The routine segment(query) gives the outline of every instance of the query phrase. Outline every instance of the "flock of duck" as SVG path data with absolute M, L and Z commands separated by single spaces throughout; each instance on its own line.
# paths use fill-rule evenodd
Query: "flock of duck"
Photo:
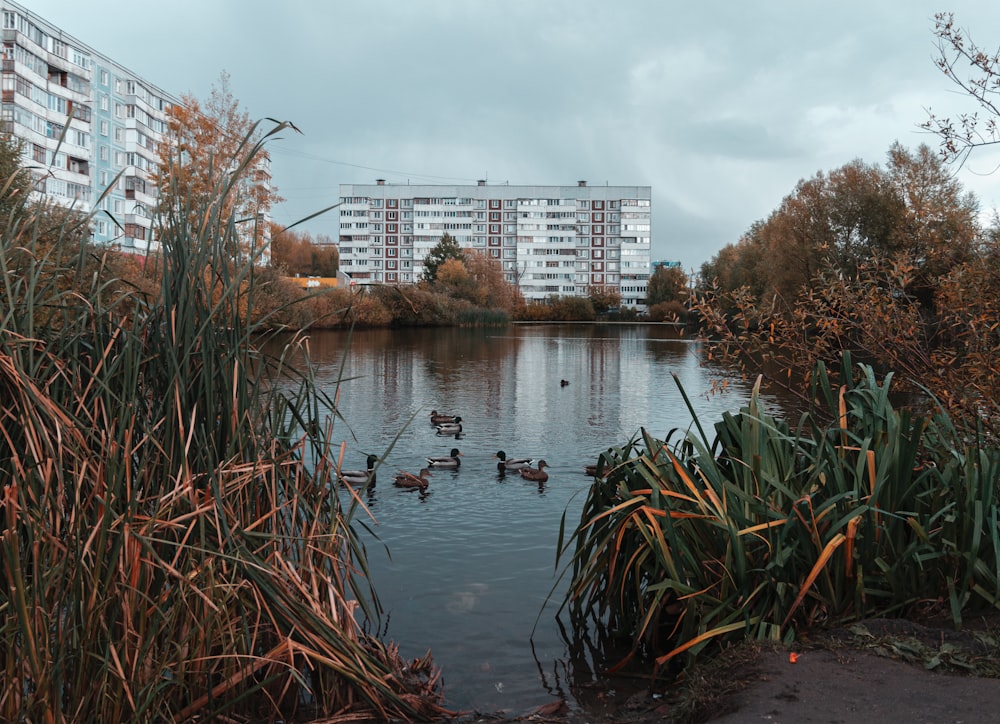
M 460 467 L 462 453 L 456 448 L 452 448 L 448 456 L 426 457 L 426 465 L 416 474 L 404 471 L 400 471 L 394 475 L 393 482 L 395 487 L 425 490 L 429 484 L 428 477 L 432 477 L 432 469 L 456 469 Z M 540 483 L 547 482 L 549 475 L 544 469 L 549 464 L 543 459 L 538 460 L 535 468 L 534 458 L 508 458 L 505 452 L 501 450 L 492 457 L 497 460 L 497 468 L 500 473 L 517 472 L 523 478 Z M 378 459 L 376 455 L 368 454 L 366 463 L 367 469 L 340 471 L 341 483 L 355 487 L 375 485 L 375 465 Z M 462 431 L 462 416 L 443 414 L 433 409 L 430 415 L 430 421 L 439 434 L 458 436 Z

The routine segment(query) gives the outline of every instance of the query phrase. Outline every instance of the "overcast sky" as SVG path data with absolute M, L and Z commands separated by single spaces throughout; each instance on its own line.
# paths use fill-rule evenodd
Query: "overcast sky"
M 274 180 L 285 201 L 272 212 L 276 221 L 287 225 L 338 201 L 340 183 L 388 182 L 554 184 L 650 185 L 653 192 L 653 258 L 679 260 L 685 268 L 696 268 L 776 208 L 800 180 L 858 159 L 882 165 L 894 140 L 910 148 L 938 141 L 918 128 L 932 108 L 939 116 L 974 110 L 935 66 L 934 13 L 948 10 L 982 47 L 995 51 L 1000 45 L 1000 2 L 901 0 L 675 2 L 671 0 L 292 0 L 176 0 L 151 4 L 126 0 L 20 0 L 37 14 L 169 92 L 206 98 L 223 70 L 229 73 L 232 91 L 252 117 L 290 120 L 302 131 L 271 145 Z M 1000 154 L 981 153 L 957 173 L 966 189 L 975 192 L 985 210 L 1000 206 Z M 337 218 L 334 211 L 302 228 L 337 238 Z

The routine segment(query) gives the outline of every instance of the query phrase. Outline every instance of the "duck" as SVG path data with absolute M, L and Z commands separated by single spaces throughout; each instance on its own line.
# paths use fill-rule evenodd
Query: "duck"
M 436 410 L 432 410 L 430 414 L 430 422 L 435 425 L 456 422 L 458 416 L 440 413 Z
M 565 379 L 561 379 L 560 381 L 560 385 L 563 387 L 567 386 L 570 384 L 568 380 Z
M 549 466 L 545 460 L 539 460 L 537 464 L 537 468 L 526 467 L 519 470 L 520 475 L 526 479 L 538 482 L 546 482 L 549 476 L 544 470 L 544 468 Z
M 501 450 L 496 453 L 493 457 L 499 460 L 497 467 L 499 471 L 515 470 L 519 470 L 523 468 L 530 467 L 535 460 L 532 458 L 512 458 L 508 459 L 505 452 Z
M 459 416 L 455 416 L 452 422 L 447 422 L 436 425 L 438 434 L 456 434 L 462 432 L 462 426 L 461 422 L 462 418 Z
M 378 457 L 370 453 L 367 457 L 367 470 L 341 470 L 339 476 L 342 483 L 346 485 L 352 486 L 375 485 L 375 476 L 374 467 Z
M 429 484 L 428 477 L 432 475 L 427 468 L 423 468 L 417 475 L 404 471 L 400 471 L 394 478 L 394 486 L 404 488 L 418 488 L 422 490 L 427 488 Z
M 602 463 L 600 467 L 596 464 L 584 466 L 584 473 L 591 477 L 606 477 L 611 470 L 611 466 L 606 463 Z
M 427 458 L 428 467 L 437 468 L 456 468 L 460 466 L 460 456 L 462 455 L 457 448 L 452 448 L 448 456 L 432 457 Z

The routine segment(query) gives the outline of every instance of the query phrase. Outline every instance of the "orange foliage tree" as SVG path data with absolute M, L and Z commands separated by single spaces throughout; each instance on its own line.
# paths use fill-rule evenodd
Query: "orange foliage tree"
M 267 245 L 270 230 L 265 219 L 273 205 L 282 200 L 271 182 L 268 151 L 252 148 L 260 138 L 256 125 L 231 92 L 228 73 L 223 72 L 204 104 L 191 94 L 181 96 L 181 103 L 169 108 L 167 132 L 160 148 L 160 163 L 154 175 L 159 191 L 161 218 L 186 221 L 190 229 L 212 233 L 204 227 L 209 217 L 202 212 L 213 204 L 225 205 L 221 212 L 210 216 L 237 223 L 243 253 L 252 254 Z
M 325 235 L 318 235 L 314 238 L 307 232 L 299 232 L 271 224 L 271 265 L 287 274 L 294 275 L 307 275 L 327 277 L 335 277 L 339 267 L 339 253 L 332 239 Z
M 711 342 L 710 354 L 742 365 L 748 373 L 764 373 L 776 381 L 805 379 L 819 359 L 833 369 L 843 352 L 884 372 L 896 371 L 900 389 L 929 390 L 955 417 L 1000 431 L 1000 326 L 996 323 L 1000 250 L 1000 233 L 979 228 L 976 201 L 942 168 L 942 161 L 924 147 L 912 154 L 896 144 L 890 149 L 888 170 L 855 162 L 839 170 L 800 183 L 767 220 L 756 223 L 740 242 L 724 250 L 704 267 L 697 310 Z
M 435 267 L 434 281 L 430 283 L 431 288 L 458 299 L 463 299 L 481 308 L 500 310 L 512 315 L 517 313 L 524 307 L 524 299 L 519 289 L 514 285 L 506 281 L 500 262 L 496 259 L 476 250 L 459 251 L 459 257 L 442 257 Z

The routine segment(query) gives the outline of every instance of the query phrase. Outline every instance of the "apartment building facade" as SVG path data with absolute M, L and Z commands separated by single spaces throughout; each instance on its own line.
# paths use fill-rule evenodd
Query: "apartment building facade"
M 153 179 L 160 160 L 159 148 L 168 131 L 168 111 L 181 100 L 15 2 L 0 0 L 0 31 L 2 35 L 0 130 L 22 140 L 24 162 L 36 175 L 36 192 L 85 213 L 93 213 L 92 240 L 100 244 L 113 244 L 125 251 L 142 252 L 158 247 L 152 221 L 159 194 Z M 268 259 L 269 214 L 261 213 L 258 225 L 243 224 L 237 232 L 246 236 L 246 247 L 257 246 L 262 264 Z M 254 165 L 253 182 L 270 183 L 270 159 L 260 156 Z
M 527 300 L 542 300 L 551 296 L 586 296 L 590 287 L 615 287 L 622 293 L 622 305 L 644 307 L 650 267 L 651 189 L 647 186 L 589 186 L 584 180 L 569 186 L 489 185 L 483 180 L 474 185 L 430 185 L 388 184 L 381 180 L 373 184 L 341 184 L 339 245 L 341 269 L 356 284 L 413 284 L 425 273 L 423 261 L 446 232 L 463 248 L 482 252 L 500 261 L 507 281 L 518 286 Z
M 23 141 L 24 161 L 37 175 L 36 192 L 86 213 L 105 210 L 109 214 L 95 214 L 92 232 L 95 243 L 114 243 L 127 250 L 143 251 L 155 245 L 151 219 L 157 196 L 151 176 L 159 160 L 158 147 L 167 129 L 167 111 L 178 99 L 19 4 L 0 0 L 2 39 L 2 101 L 0 105 L 1 129 Z

